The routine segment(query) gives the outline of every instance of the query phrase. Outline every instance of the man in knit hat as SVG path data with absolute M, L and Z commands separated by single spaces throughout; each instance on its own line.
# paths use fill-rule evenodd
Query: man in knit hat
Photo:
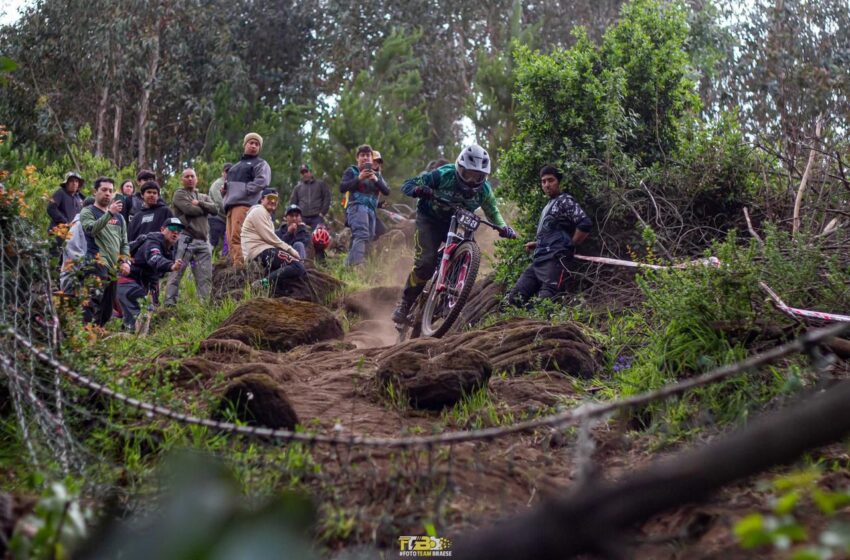
M 244 221 L 251 207 L 259 203 L 263 189 L 267 188 L 271 182 L 271 170 L 267 162 L 258 156 L 264 143 L 262 137 L 258 133 L 250 132 L 244 136 L 243 145 L 243 155 L 240 160 L 229 169 L 223 193 L 223 205 L 227 217 L 226 226 L 226 233 L 229 245 L 229 255 L 234 266 L 241 267 L 244 263 L 243 253 L 241 245 L 241 232 Z

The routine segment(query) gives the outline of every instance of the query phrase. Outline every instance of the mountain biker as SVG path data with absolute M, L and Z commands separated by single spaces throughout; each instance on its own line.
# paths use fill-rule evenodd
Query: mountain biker
M 575 247 L 584 242 L 592 228 L 592 222 L 573 197 L 561 190 L 562 172 L 553 166 L 544 164 L 539 173 L 542 190 L 549 199 L 541 214 L 534 241 L 526 243 L 524 247 L 527 252 L 533 252 L 532 262 L 522 274 L 508 296 L 508 302 L 512 305 L 525 305 L 535 295 L 544 298 L 552 298 L 563 292 L 569 273 L 567 265 L 573 258 Z
M 497 207 L 497 202 L 487 178 L 491 169 L 490 157 L 486 150 L 475 143 L 463 148 L 454 164 L 446 164 L 432 171 L 427 171 L 405 181 L 401 188 L 403 194 L 419 199 L 417 204 L 414 266 L 405 285 L 402 297 L 392 316 L 393 321 L 399 324 L 406 323 L 410 307 L 422 291 L 437 266 L 439 245 L 446 239 L 452 216 L 456 213 L 453 208 L 435 199 L 443 199 L 461 205 L 471 212 L 481 207 L 489 220 L 499 227 L 499 237 L 516 238 L 516 232 L 506 224 Z

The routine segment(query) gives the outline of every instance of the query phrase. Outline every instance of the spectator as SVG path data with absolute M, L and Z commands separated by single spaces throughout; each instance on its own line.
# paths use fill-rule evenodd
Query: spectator
M 239 267 L 244 263 L 243 250 L 241 246 L 241 238 L 242 226 L 250 209 L 260 201 L 262 191 L 271 184 L 271 170 L 267 162 L 258 156 L 264 143 L 262 137 L 258 133 L 250 132 L 243 138 L 243 145 L 244 153 L 241 159 L 229 169 L 223 194 L 224 209 L 227 217 L 226 228 L 229 247 L 229 255 L 234 266 Z
M 131 224 L 133 219 L 137 213 L 143 209 L 144 203 L 141 191 L 140 190 L 133 195 L 135 199 L 133 207 L 130 208 L 128 224 Z M 136 182 L 140 187 L 149 181 L 157 182 L 156 176 L 153 171 L 146 169 L 141 169 L 136 176 Z
M 90 291 L 90 300 L 84 307 L 83 320 L 87 323 L 94 321 L 100 326 L 105 325 L 112 316 L 112 307 L 116 292 L 116 272 L 125 275 L 130 272 L 126 223 L 121 212 L 123 205 L 120 201 L 113 201 L 114 193 L 114 180 L 107 177 L 99 177 L 94 184 L 94 204 L 83 209 L 80 214 L 80 222 L 85 236 L 87 249 L 86 258 L 86 276 L 95 278 L 95 284 Z
M 144 203 L 142 208 L 134 217 L 129 229 L 129 242 L 135 241 L 142 235 L 159 231 L 167 219 L 173 217 L 173 213 L 161 198 L 159 184 L 154 181 L 147 181 L 142 185 L 141 190 L 142 199 Z
M 561 192 L 562 171 L 550 165 L 546 165 L 540 169 L 541 186 L 549 201 L 542 211 L 534 241 L 526 243 L 524 247 L 527 252 L 533 252 L 532 262 L 522 274 L 508 296 L 508 302 L 513 305 L 525 305 L 535 294 L 542 298 L 553 298 L 563 292 L 569 275 L 568 264 L 573 258 L 575 247 L 584 242 L 592 228 L 592 222 L 570 194 Z
M 303 214 L 303 220 L 311 229 L 315 229 L 317 225 L 325 223 L 323 218 L 329 210 L 331 202 L 330 190 L 324 181 L 316 179 L 307 164 L 302 164 L 300 168 L 301 179 L 294 189 L 290 199 L 290 206 L 295 205 L 299 207 Z
M 358 165 L 352 165 L 344 171 L 340 185 L 340 193 L 351 192 L 346 212 L 346 221 L 352 232 L 351 246 L 345 262 L 347 266 L 355 266 L 361 264 L 365 258 L 368 244 L 374 237 L 375 233 L 376 209 L 378 194 L 389 195 L 390 191 L 385 181 L 376 174 L 373 168 L 373 151 L 370 146 L 365 144 L 358 147 L 356 155 Z
M 245 218 L 241 233 L 243 258 L 246 261 L 256 261 L 265 269 L 269 283 L 275 295 L 281 295 L 286 280 L 299 278 L 306 275 L 306 270 L 300 261 L 300 256 L 294 248 L 282 240 L 275 234 L 272 218 L 277 207 L 279 196 L 275 189 L 264 189 L 261 194 L 260 204 L 253 206 Z
M 233 164 L 225 163 L 220 177 L 215 180 L 210 187 L 208 194 L 216 205 L 217 209 L 217 214 L 208 216 L 211 249 L 214 251 L 221 240 L 223 245 L 221 254 L 226 256 L 228 248 L 226 234 L 226 214 L 224 210 L 222 190 L 225 184 L 228 172 Z
M 182 269 L 183 261 L 175 258 L 175 251 L 180 235 L 184 230 L 184 225 L 177 217 L 167 219 L 159 231 L 148 234 L 145 241 L 133 254 L 133 263 L 127 276 L 118 279 L 118 296 L 123 314 L 124 329 L 130 331 L 135 329 L 136 320 L 141 311 L 140 300 L 156 291 L 163 275 L 169 272 L 173 274 Z
M 140 193 L 135 193 L 135 184 L 133 179 L 125 179 L 121 185 L 120 191 L 123 198 L 124 206 L 122 213 L 127 224 L 131 223 L 133 218 L 143 207 L 144 203 Z
M 384 180 L 382 173 L 383 161 L 381 154 L 377 150 L 373 150 L 373 168 L 375 171 L 377 176 L 380 180 Z M 377 239 L 383 235 L 388 231 L 387 228 L 381 219 L 379 214 L 376 210 L 375 233 L 374 238 Z M 387 205 L 385 200 L 381 200 L 379 195 L 379 199 L 377 204 L 377 208 L 383 208 Z
M 79 213 L 72 219 L 68 239 L 64 246 L 62 263 L 60 275 L 60 289 L 67 295 L 72 295 L 76 293 L 77 283 L 78 279 L 77 275 L 87 251 L 85 236 L 80 221 L 80 215 Z M 89 197 L 83 201 L 83 208 L 94 204 L 95 198 Z
M 292 204 L 286 208 L 285 221 L 276 232 L 277 236 L 286 243 L 292 246 L 298 253 L 302 261 L 307 258 L 306 248 L 311 244 L 312 239 L 310 227 L 302 222 L 302 210 L 296 205 Z
M 50 220 L 49 232 L 58 226 L 68 226 L 76 215 L 82 210 L 84 198 L 80 191 L 84 182 L 83 178 L 76 172 L 71 171 L 65 174 L 64 181 L 60 184 L 60 188 L 55 191 L 48 205 L 47 210 Z M 64 236 L 60 235 L 55 237 L 51 247 L 51 256 L 60 257 L 62 253 L 62 246 L 64 242 Z
M 193 168 L 183 169 L 181 177 L 182 188 L 176 190 L 173 197 L 173 204 L 175 215 L 183 223 L 185 230 L 178 240 L 177 258 L 191 265 L 198 298 L 203 300 L 210 296 L 212 277 L 212 252 L 208 241 L 209 229 L 208 216 L 217 214 L 217 208 L 210 196 L 197 192 L 197 176 Z M 164 305 L 176 305 L 180 284 L 185 269 L 181 268 L 169 275 L 165 296 Z

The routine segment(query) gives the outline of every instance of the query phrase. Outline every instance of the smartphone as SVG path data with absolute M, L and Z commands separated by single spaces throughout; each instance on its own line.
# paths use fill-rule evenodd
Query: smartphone
M 372 170 L 372 163 L 370 162 L 364 164 L 364 170 Z

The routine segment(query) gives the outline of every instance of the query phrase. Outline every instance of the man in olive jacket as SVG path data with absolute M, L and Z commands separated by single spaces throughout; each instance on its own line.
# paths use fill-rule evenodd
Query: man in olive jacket
M 179 239 L 176 252 L 176 259 L 181 260 L 187 265 L 191 265 L 199 299 L 208 299 L 211 290 L 212 276 L 212 252 L 208 241 L 209 229 L 208 216 L 216 214 L 218 210 L 215 204 L 208 195 L 199 193 L 197 189 L 197 176 L 193 168 L 183 169 L 181 177 L 182 188 L 175 190 L 172 203 L 175 215 L 186 227 Z M 175 305 L 178 297 L 179 285 L 186 267 L 183 267 L 169 275 L 166 287 L 164 305 Z

